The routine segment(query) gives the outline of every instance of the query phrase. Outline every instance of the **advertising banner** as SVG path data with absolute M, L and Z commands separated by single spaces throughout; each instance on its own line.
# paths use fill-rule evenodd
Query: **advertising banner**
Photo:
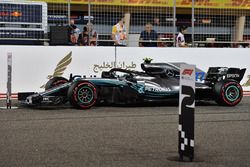
M 174 5 L 174 0 L 90 0 L 91 4 L 100 5 L 110 5 L 131 6 L 156 6 L 169 7 L 173 7 Z M 200 0 L 195 2 L 195 8 L 210 8 L 231 9 L 250 9 L 250 1 L 248 0 L 222 0 L 224 1 L 218 0 Z M 177 7 L 190 8 L 192 7 L 192 0 L 176 0 L 176 3 Z M 71 4 L 88 4 L 89 0 L 71 0 Z M 49 3 L 68 3 L 68 0 L 42 0 Z
M 39 2 L 9 1 L 2 1 L 4 2 L 0 2 L 0 37 L 9 39 L 13 38 L 32 39 L 43 39 L 45 34 L 47 33 L 47 3 L 43 2 Z
M 9 3 L 0 3 L 0 22 L 5 22 L 16 23 L 14 22 L 21 23 L 42 23 L 42 11 L 43 13 L 42 5 L 36 4 L 27 4 Z
M 43 85 L 53 76 L 57 76 L 59 75 L 68 78 L 70 74 L 79 75 L 89 77 L 101 77 L 101 73 L 115 67 L 125 69 L 142 71 L 141 64 L 146 56 L 147 57 L 152 58 L 154 62 L 183 62 L 196 65 L 196 67 L 206 72 L 209 67 L 229 67 L 246 68 L 247 70 L 241 83 L 243 85 L 243 89 L 250 91 L 249 86 L 250 67 L 249 56 L 249 49 L 241 48 L 151 48 L 129 47 L 118 47 L 115 57 L 115 47 L 102 47 L 54 46 L 0 46 L 0 93 L 6 93 L 7 71 L 7 66 L 6 57 L 7 53 L 11 52 L 13 56 L 12 69 L 12 92 L 15 93 L 22 91 L 43 91 Z

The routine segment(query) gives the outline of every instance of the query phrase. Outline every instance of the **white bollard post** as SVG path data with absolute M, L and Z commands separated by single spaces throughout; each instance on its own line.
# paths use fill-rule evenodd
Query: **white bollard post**
M 12 94 L 11 88 L 12 84 L 11 86 L 12 74 L 12 53 L 8 53 L 7 56 L 7 85 L 6 100 L 6 107 L 7 109 L 11 109 L 11 92 Z
M 7 53 L 7 83 L 6 98 L 6 106 L 2 107 L 0 107 L 0 109 L 15 109 L 18 107 L 14 107 L 13 108 L 11 99 L 12 91 L 12 53 Z
M 180 82 L 179 103 L 179 123 L 178 127 L 179 135 L 179 144 L 178 149 L 181 162 L 182 160 L 183 162 L 183 157 L 188 157 L 191 162 L 193 161 L 194 155 L 194 122 L 195 100 L 195 74 L 196 74 L 194 65 L 182 64 L 181 63 L 180 76 Z

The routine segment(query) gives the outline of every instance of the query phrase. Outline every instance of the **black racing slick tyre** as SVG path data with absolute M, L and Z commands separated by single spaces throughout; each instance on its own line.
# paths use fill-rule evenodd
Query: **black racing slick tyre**
M 68 91 L 68 99 L 72 106 L 76 107 L 74 108 L 84 109 L 88 109 L 95 105 L 97 98 L 97 94 L 95 84 L 94 86 L 91 82 L 85 81 L 75 81 L 70 87 Z
M 240 103 L 241 100 L 243 96 L 243 91 L 241 86 L 238 82 L 231 80 L 223 80 L 225 81 L 221 81 L 215 84 L 214 89 L 215 100 L 219 105 L 228 106 L 234 106 Z
M 65 83 L 69 82 L 66 78 L 62 77 L 55 77 L 51 79 L 46 83 L 45 88 L 45 90 L 47 90 L 60 85 Z

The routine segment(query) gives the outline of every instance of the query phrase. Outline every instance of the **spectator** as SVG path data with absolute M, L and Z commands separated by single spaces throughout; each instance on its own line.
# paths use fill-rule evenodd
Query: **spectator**
M 97 42 L 98 36 L 97 32 L 94 30 L 93 25 L 92 23 L 88 23 L 87 25 L 87 29 L 89 38 L 89 45 L 92 46 L 97 46 Z
M 238 48 L 244 48 L 244 45 L 243 45 L 239 43 L 238 46 Z
M 160 26 L 160 19 L 158 18 L 154 18 L 153 20 L 153 24 L 156 26 Z
M 232 46 L 234 48 L 245 48 L 246 46 L 246 44 L 241 41 L 236 42 L 238 43 L 233 43 Z
M 86 26 L 84 26 L 83 29 L 82 33 L 79 35 L 78 44 L 81 46 L 88 46 L 89 44 L 89 38 L 88 31 Z
M 179 28 L 179 32 L 176 38 L 176 47 L 187 47 L 187 45 L 185 41 L 184 35 L 186 32 L 187 27 L 185 26 L 180 26 Z
M 145 26 L 145 30 L 141 32 L 139 40 L 141 41 L 142 40 L 145 42 L 139 42 L 139 46 L 142 47 L 157 47 L 157 42 L 156 42 L 158 39 L 158 35 L 156 31 L 152 29 L 154 28 L 153 27 L 152 24 L 148 23 Z
M 115 46 L 125 46 L 127 45 L 127 41 L 126 41 L 127 39 L 126 28 L 124 24 L 125 23 L 124 18 L 121 18 L 119 22 L 115 25 L 112 28 L 112 36 L 111 36 Z
M 80 29 L 75 25 L 74 20 L 70 20 L 70 39 L 72 44 L 75 45 L 76 45 L 79 37 L 80 31 Z

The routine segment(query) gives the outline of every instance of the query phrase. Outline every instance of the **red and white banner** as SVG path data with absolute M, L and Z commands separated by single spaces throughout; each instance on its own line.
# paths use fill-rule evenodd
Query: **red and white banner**
M 243 91 L 243 96 L 249 96 L 250 98 L 250 91 Z
M 6 99 L 7 98 L 7 94 L 5 93 L 0 93 L 0 101 L 2 99 Z M 12 95 L 11 93 L 11 99 L 17 99 L 18 97 L 17 93 L 13 93 Z

